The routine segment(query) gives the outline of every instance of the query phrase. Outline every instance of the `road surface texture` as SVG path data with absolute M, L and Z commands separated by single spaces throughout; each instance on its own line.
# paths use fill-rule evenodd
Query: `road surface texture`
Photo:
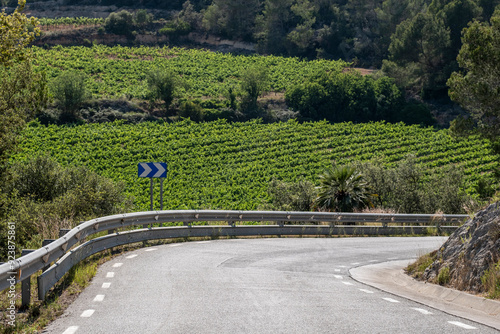
M 67 310 L 64 315 L 49 326 L 43 333 L 70 334 L 205 333 L 380 333 L 499 333 L 495 329 L 383 291 L 351 278 L 349 271 L 355 268 L 384 262 L 414 258 L 440 247 L 446 239 L 441 237 L 410 238 L 386 237 L 369 238 L 281 238 L 235 239 L 180 243 L 144 248 L 118 257 L 101 266 L 92 283 Z

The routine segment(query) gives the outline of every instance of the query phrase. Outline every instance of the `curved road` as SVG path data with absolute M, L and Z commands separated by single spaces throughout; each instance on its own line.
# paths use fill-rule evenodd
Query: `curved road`
M 218 240 L 172 244 L 145 248 L 120 256 L 101 266 L 92 283 L 68 309 L 64 315 L 49 326 L 44 333 L 67 334 L 190 333 L 419 333 L 498 333 L 494 329 L 438 311 L 409 300 L 380 291 L 352 280 L 349 275 L 349 269 L 364 265 L 389 261 L 413 258 L 440 247 L 446 238 L 438 237 L 411 238 L 286 238 Z

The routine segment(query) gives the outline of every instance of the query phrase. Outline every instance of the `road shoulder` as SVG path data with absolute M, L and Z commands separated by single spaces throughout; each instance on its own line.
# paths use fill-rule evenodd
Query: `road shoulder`
M 459 317 L 480 323 L 494 328 L 500 330 L 500 302 L 491 300 L 459 291 L 433 284 L 418 281 L 405 274 L 403 270 L 412 260 L 405 260 L 401 261 L 394 261 L 352 268 L 350 272 L 351 277 L 355 280 L 392 294 L 400 296 Z

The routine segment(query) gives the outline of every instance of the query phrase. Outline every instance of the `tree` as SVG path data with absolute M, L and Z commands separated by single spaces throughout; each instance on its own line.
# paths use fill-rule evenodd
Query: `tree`
M 150 92 L 150 100 L 153 102 L 159 100 L 163 101 L 165 109 L 167 112 L 175 97 L 179 96 L 182 87 L 184 86 L 180 79 L 170 70 L 151 70 L 147 75 L 147 82 Z
M 51 89 L 53 96 L 62 110 L 64 115 L 72 119 L 78 116 L 77 111 L 82 104 L 88 99 L 89 93 L 86 88 L 85 81 L 85 76 L 81 73 L 70 71 L 61 74 L 52 82 Z
M 26 47 L 40 31 L 36 27 L 38 21 L 34 18 L 28 18 L 21 13 L 25 5 L 25 0 L 19 0 L 19 6 L 12 14 L 8 15 L 3 10 L 0 14 L 0 92 L 0 148 L 0 217 L 5 215 L 7 208 L 7 194 L 3 191 L 6 177 L 7 158 L 15 149 L 19 135 L 29 117 L 44 107 L 48 99 L 46 80 L 44 73 L 34 73 L 30 61 L 32 56 Z
M 348 165 L 340 166 L 333 164 L 331 168 L 327 169 L 324 173 L 319 176 L 320 182 L 318 189 L 318 196 L 315 201 L 315 205 L 318 209 L 328 211 L 347 212 L 351 212 L 355 209 L 362 209 L 370 204 L 370 194 L 367 183 L 364 176 L 354 167 Z
M 500 32 L 500 6 L 491 17 L 490 24 L 474 21 L 465 31 L 463 35 L 463 44 L 457 59 L 460 66 L 465 71 L 453 73 L 448 81 L 450 88 L 449 94 L 452 100 L 457 102 L 468 111 L 477 125 L 480 133 L 494 142 L 499 153 L 500 153 Z
M 243 94 L 242 100 L 240 105 L 241 111 L 249 113 L 254 112 L 258 109 L 257 100 L 260 95 L 267 89 L 268 83 L 268 76 L 267 72 L 265 68 L 255 67 L 250 67 L 244 71 L 241 77 L 241 90 Z
M 21 13 L 24 9 L 27 0 L 19 0 L 18 6 L 12 14 L 8 15 L 6 14 L 4 8 L 0 14 L 0 65 L 8 65 L 17 60 L 22 60 L 26 59 L 28 54 L 24 48 L 31 43 L 40 32 L 39 28 L 37 27 L 38 21 L 33 17 L 29 18 L 24 14 Z
M 120 35 L 125 35 L 129 37 L 132 35 L 132 31 L 134 28 L 134 19 L 132 13 L 125 10 L 119 11 L 121 12 L 112 13 L 106 18 L 104 26 L 108 32 Z

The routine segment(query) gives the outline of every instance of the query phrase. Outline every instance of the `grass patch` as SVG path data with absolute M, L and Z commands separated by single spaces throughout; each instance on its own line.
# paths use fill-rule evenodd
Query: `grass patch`
M 441 268 L 437 277 L 437 283 L 440 285 L 446 285 L 450 280 L 450 268 L 446 266 L 442 268 Z
M 437 251 L 434 251 L 430 253 L 422 256 L 413 263 L 409 265 L 406 269 L 407 274 L 417 279 L 418 279 L 422 278 L 423 274 L 428 267 L 435 261 L 437 255 Z
M 486 270 L 481 279 L 487 298 L 496 299 L 500 299 L 500 260 L 497 264 L 492 264 L 488 270 Z

